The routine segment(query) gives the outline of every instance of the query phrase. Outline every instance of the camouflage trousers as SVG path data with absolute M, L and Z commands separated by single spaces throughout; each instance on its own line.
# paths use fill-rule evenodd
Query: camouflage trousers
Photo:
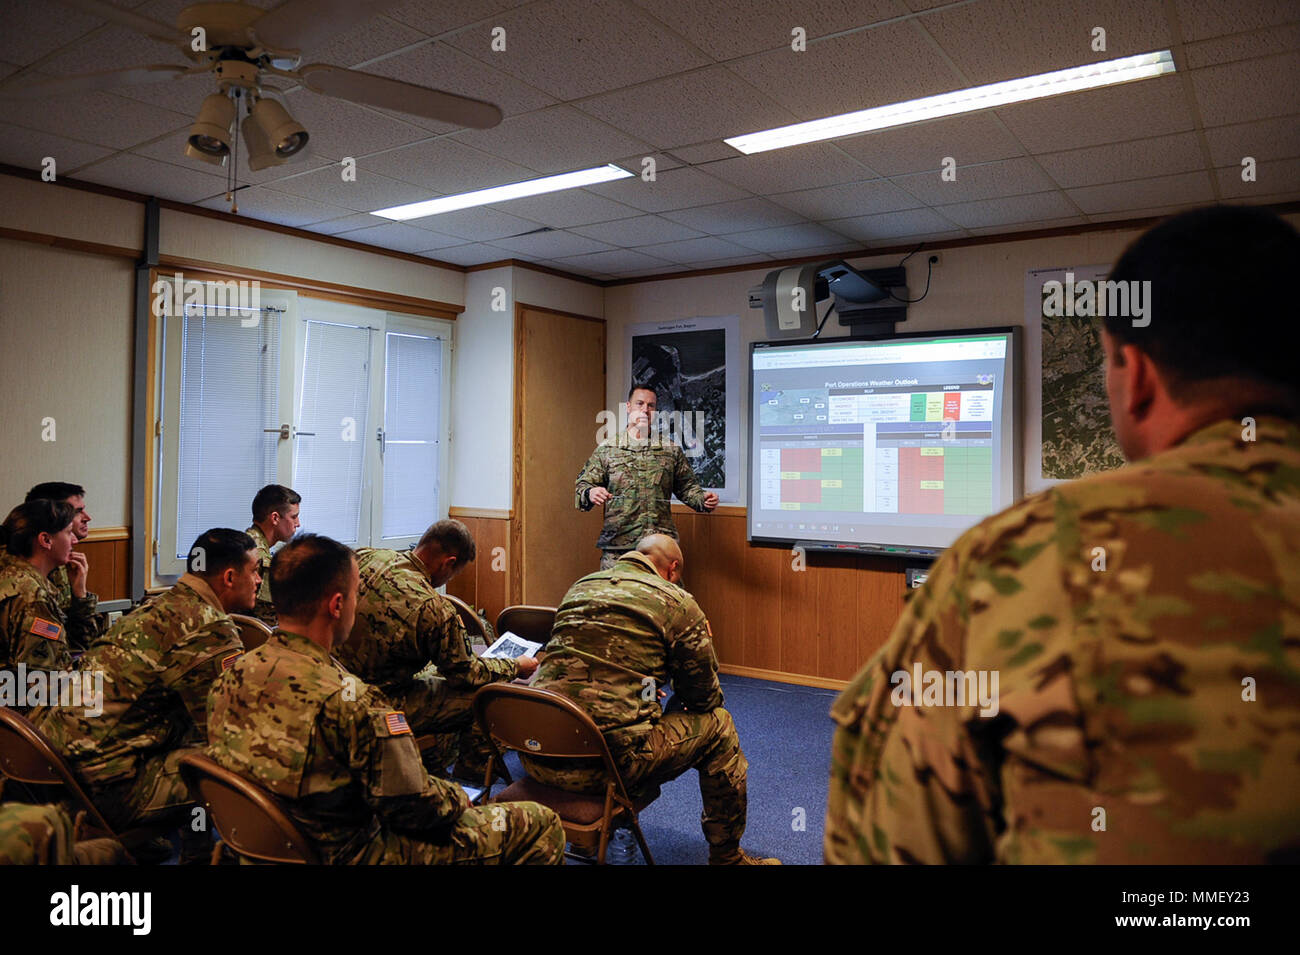
M 450 687 L 444 678 L 421 673 L 413 686 L 403 697 L 392 696 L 402 706 L 408 722 L 420 746 L 422 761 L 437 775 L 456 759 L 468 771 L 475 771 L 480 777 L 492 752 L 492 747 L 475 723 L 472 710 L 473 690 L 460 690 Z
M 612 754 L 631 795 L 672 780 L 691 769 L 697 769 L 703 806 L 700 825 L 710 846 L 724 851 L 738 847 L 745 828 L 747 807 L 747 761 L 742 753 L 732 716 L 720 707 L 705 713 L 669 712 L 625 747 L 612 748 Z M 603 770 L 573 761 L 543 761 L 519 754 L 529 774 L 542 783 L 575 792 L 603 793 L 606 779 Z
M 562 865 L 565 842 L 564 831 L 558 816 L 550 809 L 533 802 L 510 802 L 469 809 L 450 828 L 434 837 L 419 839 L 387 831 L 370 843 L 354 863 L 360 864 L 450 865 Z
M 60 807 L 53 805 L 31 805 L 11 803 L 0 805 L 0 865 L 64 865 L 73 863 L 73 821 Z
M 89 794 L 97 809 L 119 834 L 128 829 L 145 828 L 161 830 L 174 826 L 180 829 L 181 841 L 181 856 L 183 861 L 194 862 L 206 860 L 212 848 L 212 839 L 205 817 L 203 826 L 196 831 L 192 823 L 195 800 L 179 772 L 180 758 L 187 754 L 204 752 L 197 748 L 186 748 L 158 754 L 145 762 L 135 777 L 103 787 L 92 787 Z
M 599 570 L 602 571 L 612 569 L 616 563 L 624 554 L 629 552 L 629 550 L 603 550 Z

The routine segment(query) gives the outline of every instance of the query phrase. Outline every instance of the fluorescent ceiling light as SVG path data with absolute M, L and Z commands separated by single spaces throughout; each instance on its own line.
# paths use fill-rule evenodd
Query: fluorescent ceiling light
M 1170 51 L 1164 50 L 1066 69 L 853 112 L 726 139 L 724 141 L 743 153 L 749 154 L 842 137 L 1041 98 L 1153 77 L 1173 72 L 1175 68 Z
M 433 199 L 378 210 L 370 214 L 396 220 L 409 220 L 476 206 L 498 203 L 514 199 L 605 182 L 630 177 L 635 175 L 611 163 L 603 166 L 489 188 L 467 193 Z

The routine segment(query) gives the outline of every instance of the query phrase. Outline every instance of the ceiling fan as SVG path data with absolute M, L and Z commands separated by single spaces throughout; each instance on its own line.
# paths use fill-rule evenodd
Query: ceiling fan
M 186 155 L 223 166 L 232 153 L 232 139 L 242 100 L 246 114 L 240 126 L 248 151 L 249 167 L 254 171 L 288 161 L 305 147 L 310 135 L 269 92 L 283 93 L 286 88 L 268 83 L 269 78 L 286 79 L 322 95 L 477 129 L 492 128 L 502 120 L 500 108 L 490 103 L 364 72 L 318 63 L 301 65 L 303 53 L 377 15 L 401 0 L 288 0 L 270 12 L 243 2 L 200 2 L 181 10 L 174 27 L 103 0 L 58 0 L 62 4 L 125 27 L 173 47 L 191 61 L 190 65 L 154 64 L 50 79 L 0 90 L 0 97 L 29 99 L 169 81 L 203 73 L 213 73 L 219 90 L 205 98 L 187 141 Z

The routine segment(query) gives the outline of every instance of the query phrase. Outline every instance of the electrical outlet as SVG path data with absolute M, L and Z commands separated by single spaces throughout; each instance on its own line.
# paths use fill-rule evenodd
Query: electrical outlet
M 933 252 L 928 255 L 927 258 L 930 268 L 935 269 L 939 268 L 942 264 L 942 258 L 941 254 L 937 252 Z

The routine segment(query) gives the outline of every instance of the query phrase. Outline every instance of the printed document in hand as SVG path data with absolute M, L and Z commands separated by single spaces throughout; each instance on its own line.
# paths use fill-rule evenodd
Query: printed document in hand
M 482 658 L 508 658 L 513 659 L 523 656 L 530 656 L 535 657 L 541 648 L 542 644 L 526 640 L 508 631 L 500 636 L 489 648 L 482 653 Z

